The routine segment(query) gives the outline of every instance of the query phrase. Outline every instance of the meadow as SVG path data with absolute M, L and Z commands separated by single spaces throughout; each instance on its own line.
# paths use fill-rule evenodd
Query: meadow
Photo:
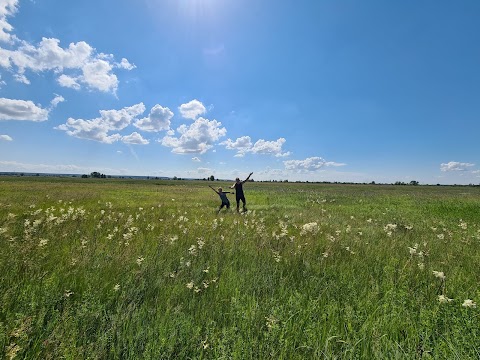
M 221 200 L 207 185 L 228 187 L 228 182 L 20 177 L 0 177 L 0 356 L 9 359 L 415 359 L 480 359 L 480 271 L 480 187 L 303 184 L 250 182 L 244 185 L 249 211 L 239 215 L 232 209 L 215 214 Z

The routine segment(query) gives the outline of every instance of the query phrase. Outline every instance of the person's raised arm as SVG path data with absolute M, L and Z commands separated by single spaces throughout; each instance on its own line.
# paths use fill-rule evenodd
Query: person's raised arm
M 248 176 L 242 183 L 244 183 L 248 181 L 253 173 L 252 171 Z
M 218 191 L 213 188 L 212 186 L 208 185 L 214 192 L 218 194 Z

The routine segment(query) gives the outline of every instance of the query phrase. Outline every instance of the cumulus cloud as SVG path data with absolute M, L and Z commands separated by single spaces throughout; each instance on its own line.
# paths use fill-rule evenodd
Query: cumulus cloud
M 0 135 L 0 141 L 13 141 L 13 139 L 8 135 Z
M 322 157 L 311 157 L 303 160 L 290 160 L 284 161 L 284 165 L 287 170 L 301 171 L 305 171 L 309 172 L 318 170 L 324 167 L 331 166 L 343 166 L 346 164 L 325 161 Z
M 172 152 L 180 154 L 193 153 L 203 154 L 208 151 L 219 138 L 225 136 L 227 131 L 222 125 L 221 123 L 216 120 L 210 120 L 200 117 L 193 122 L 190 126 L 182 125 L 176 129 L 180 136 L 181 137 L 176 137 L 167 135 L 160 141 L 162 145 L 172 148 Z
M 206 111 L 206 109 L 204 105 L 199 101 L 195 99 L 185 104 L 180 105 L 179 110 L 182 116 L 183 117 L 189 119 L 195 120 L 198 116 L 203 115 Z
M 201 159 L 197 157 L 193 157 L 192 160 L 192 161 L 197 162 L 201 162 Z
M 243 157 L 247 152 L 251 150 L 253 144 L 250 137 L 248 136 L 243 136 L 239 138 L 238 138 L 234 141 L 230 139 L 230 138 L 225 141 L 221 142 L 220 145 L 224 145 L 227 149 L 232 150 L 236 150 L 237 152 L 238 153 L 234 156 L 237 157 Z
M 78 90 L 82 87 L 81 86 L 78 82 L 78 78 L 77 78 L 63 74 L 57 78 L 57 82 L 58 82 L 60 86 L 70 88 L 77 90 Z
M 112 54 L 97 53 L 95 49 L 85 42 L 70 43 L 67 48 L 61 48 L 59 39 L 53 38 L 43 38 L 36 46 L 24 41 L 18 41 L 18 46 L 11 50 L 0 48 L 0 66 L 14 73 L 14 78 L 18 81 L 26 84 L 30 83 L 25 72 L 30 71 L 36 73 L 51 71 L 58 75 L 57 79 L 58 85 L 78 90 L 83 86 L 89 89 L 115 93 L 118 87 L 118 77 L 113 73 L 114 68 L 131 70 L 136 67 L 129 63 L 127 59 L 123 58 L 120 63 L 115 63 Z M 2 0 L 7 2 L 12 0 Z
M 123 129 L 130 125 L 133 120 L 145 111 L 145 107 L 143 103 L 139 103 L 130 107 L 126 107 L 120 110 L 100 110 L 100 117 L 89 120 L 69 118 L 65 124 L 59 125 L 56 129 L 65 131 L 68 135 L 79 138 L 97 141 L 104 143 L 110 144 L 119 140 L 124 140 L 123 136 L 117 133 L 109 134 L 112 131 L 118 131 Z M 132 135 L 126 137 L 127 141 L 126 142 L 135 140 L 141 141 L 139 137 L 132 134 Z
M 282 152 L 282 146 L 287 141 L 283 138 L 279 138 L 278 140 L 274 141 L 268 141 L 261 139 L 256 142 L 252 147 L 251 152 L 257 154 L 264 154 L 273 155 L 277 157 L 283 157 L 291 154 L 288 152 Z
M 18 100 L 14 99 L 0 98 L 0 120 L 8 120 L 31 121 L 39 122 L 42 121 L 48 120 L 49 110 L 36 105 L 32 101 Z
M 225 140 L 219 145 L 224 145 L 227 149 L 234 150 L 238 151 L 235 157 L 243 157 L 247 153 L 261 154 L 272 155 L 278 157 L 282 157 L 290 155 L 290 152 L 283 152 L 282 148 L 284 143 L 287 141 L 282 137 L 275 141 L 269 141 L 260 139 L 253 144 L 249 136 L 242 136 L 234 141 L 230 139 Z
M 130 63 L 126 58 L 122 58 L 121 62 L 116 64 L 117 67 L 120 68 L 128 70 L 132 70 L 137 67 L 135 65 Z
M 8 43 L 12 43 L 18 39 L 11 33 L 13 26 L 7 22 L 7 17 L 12 16 L 16 13 L 17 10 L 18 0 L 1 0 L 0 3 L 0 42 Z
M 452 161 L 447 163 L 442 163 L 440 167 L 440 170 L 444 172 L 457 171 L 464 171 L 468 170 L 469 167 L 472 167 L 476 165 L 471 163 L 467 163 L 455 162 Z
M 147 117 L 135 121 L 134 126 L 141 130 L 151 132 L 158 132 L 164 130 L 168 130 L 170 127 L 170 121 L 173 116 L 173 112 L 167 107 L 163 107 L 157 104 L 151 109 L 150 113 Z
M 149 144 L 149 141 L 148 140 L 143 138 L 140 133 L 134 132 L 133 133 L 127 136 L 123 136 L 121 140 L 122 140 L 122 142 L 129 144 L 140 144 L 144 145 Z

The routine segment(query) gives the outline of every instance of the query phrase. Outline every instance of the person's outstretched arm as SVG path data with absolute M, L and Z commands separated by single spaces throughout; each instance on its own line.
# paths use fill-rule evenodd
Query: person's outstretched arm
M 213 188 L 213 187 L 209 185 L 209 186 L 215 193 L 219 194 L 219 192 Z
M 243 183 L 247 182 L 253 173 L 252 171 L 248 176 L 242 183 Z

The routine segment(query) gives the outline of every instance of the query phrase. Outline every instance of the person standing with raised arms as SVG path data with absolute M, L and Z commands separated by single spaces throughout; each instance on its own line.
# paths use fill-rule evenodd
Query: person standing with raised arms
M 239 208 L 240 202 L 241 200 L 243 204 L 243 212 L 247 211 L 246 205 L 246 201 L 243 190 L 243 184 L 248 181 L 253 172 L 251 172 L 245 180 L 241 181 L 237 176 L 236 181 L 230 188 L 235 189 L 236 201 L 237 205 L 236 210 L 237 208 L 237 212 L 239 212 Z

